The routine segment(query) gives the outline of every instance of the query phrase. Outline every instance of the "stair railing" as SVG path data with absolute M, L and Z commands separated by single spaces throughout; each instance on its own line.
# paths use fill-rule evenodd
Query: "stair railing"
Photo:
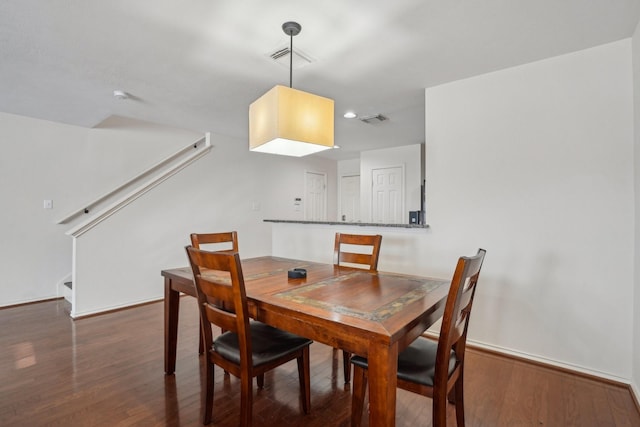
M 211 149 L 210 133 L 206 133 L 205 136 L 155 164 L 114 189 L 87 203 L 83 204 L 81 208 L 74 210 L 57 221 L 58 224 L 67 224 L 71 222 L 76 222 L 81 218 L 88 215 L 86 219 L 65 233 L 68 235 L 76 237 L 83 234 L 116 212 L 189 165 L 208 153 Z

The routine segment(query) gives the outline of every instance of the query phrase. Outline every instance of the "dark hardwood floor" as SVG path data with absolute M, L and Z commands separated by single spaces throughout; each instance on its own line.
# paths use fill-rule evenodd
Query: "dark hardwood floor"
M 180 324 L 176 375 L 165 376 L 163 370 L 163 306 L 160 302 L 102 315 L 76 320 L 69 318 L 65 301 L 58 300 L 0 309 L 0 426 L 200 426 L 200 358 L 197 354 L 198 340 L 197 314 L 194 298 L 184 297 L 181 301 Z M 465 385 L 467 426 L 636 426 L 640 426 L 640 417 L 627 388 L 471 349 L 467 357 Z M 350 389 L 342 383 L 341 353 L 315 342 L 311 348 L 311 414 L 304 416 L 299 400 L 296 363 L 292 362 L 266 375 L 264 389 L 256 391 L 254 403 L 254 426 L 296 426 L 315 427 L 348 426 L 350 413 Z M 217 371 L 213 426 L 237 426 L 239 412 L 239 382 Z M 430 426 L 431 403 L 429 399 L 398 390 L 397 426 Z M 455 414 L 450 410 L 449 424 L 455 426 Z

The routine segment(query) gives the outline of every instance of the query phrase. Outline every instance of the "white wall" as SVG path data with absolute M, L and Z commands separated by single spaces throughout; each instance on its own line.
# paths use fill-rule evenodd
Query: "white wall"
M 1 170 L 0 191 L 4 201 L 0 221 L 0 230 L 3 237 L 0 253 L 6 278 L 0 286 L 0 306 L 39 300 L 59 296 L 59 286 L 63 279 L 69 279 L 72 269 L 72 238 L 64 234 L 71 226 L 56 224 L 57 220 L 174 152 L 199 138 L 201 134 L 113 116 L 93 130 L 14 115 L 0 113 L 0 133 L 3 143 L 3 154 L 0 161 Z M 43 199 L 53 199 L 53 210 L 43 210 Z
M 307 225 L 283 223 L 275 223 L 273 227 L 273 242 L 272 253 L 276 256 L 313 261 L 317 262 L 332 263 L 335 234 L 336 232 L 356 234 L 379 234 L 383 235 L 378 267 L 380 271 L 414 274 L 427 274 L 434 277 L 449 277 L 451 270 L 451 266 L 457 262 L 457 255 L 450 256 L 445 268 L 439 269 L 430 269 L 426 262 L 415 257 L 412 253 L 420 250 L 426 239 L 430 239 L 431 230 L 427 229 L 386 227 L 360 226 L 347 223 L 335 225 L 315 224 Z
M 84 145 L 85 157 L 95 166 L 82 187 L 90 199 L 112 190 L 136 175 L 179 150 L 203 137 L 203 133 L 190 131 L 118 116 L 111 116 L 94 128 L 89 130 L 87 140 Z
M 40 120 L 35 120 L 8 114 L 0 113 L 0 140 L 2 144 L 2 154 L 0 158 L 0 196 L 3 204 L 0 210 L 0 259 L 2 263 L 3 279 L 0 284 L 0 306 L 57 297 L 57 283 L 71 272 L 71 240 L 54 221 L 71 201 L 78 200 L 74 184 L 92 172 L 84 162 L 84 146 L 88 131 L 84 129 Z M 53 199 L 53 210 L 43 210 L 43 199 Z
M 360 158 L 356 159 L 342 160 L 337 162 L 338 177 L 353 175 L 360 175 Z
M 326 172 L 328 176 L 328 213 L 336 217 L 336 162 L 313 157 L 297 159 L 248 152 L 246 141 L 212 135 L 212 152 L 76 240 L 76 316 L 162 297 L 161 269 L 186 264 L 183 246 L 188 243 L 188 233 L 235 229 L 239 231 L 240 247 L 243 257 L 269 254 L 271 249 L 271 229 L 265 218 L 303 219 L 302 213 L 293 210 L 293 198 L 304 195 L 304 171 L 309 170 Z M 56 220 L 202 136 L 198 133 L 113 116 L 93 130 L 0 113 L 0 134 L 3 144 L 3 154 L 0 158 L 0 194 L 5 202 L 0 213 L 0 229 L 3 239 L 0 252 L 5 280 L 0 285 L 0 307 L 58 296 L 58 285 L 72 270 L 72 238 L 64 234 L 71 226 L 55 224 Z M 44 199 L 54 199 L 54 210 L 42 209 Z
M 305 204 L 305 171 L 327 173 L 327 218 L 332 219 L 337 217 L 337 162 L 313 155 L 300 158 L 254 153 L 249 153 L 248 149 L 240 151 L 243 160 L 242 171 L 252 177 L 253 181 L 249 183 L 252 189 L 251 193 L 255 199 L 260 201 L 263 208 L 260 219 L 273 219 L 304 220 L 304 206 L 298 212 L 294 208 L 294 199 L 300 197 Z M 235 144 L 245 148 L 248 142 L 235 140 Z
M 422 166 L 421 162 L 422 144 L 415 144 L 405 146 L 386 149 L 363 151 L 360 156 L 361 198 L 361 212 L 362 222 L 372 222 L 371 192 L 361 190 L 371 188 L 372 176 L 373 169 L 386 167 L 403 166 L 405 173 L 405 220 L 403 223 L 409 224 L 409 211 L 416 211 L 420 210 L 422 175 Z
M 488 249 L 482 286 L 479 290 L 470 332 L 473 340 L 628 380 L 631 376 L 633 301 L 634 198 L 633 181 L 633 112 L 630 39 L 429 89 L 426 93 L 428 218 L 434 233 L 433 248 L 443 247 L 447 251 L 473 242 Z
M 266 218 L 302 219 L 303 212 L 293 211 L 294 197 L 304 197 L 304 175 L 306 170 L 325 172 L 329 178 L 328 193 L 330 213 L 335 216 L 336 204 L 336 162 L 311 156 L 300 159 L 249 152 L 247 141 L 212 134 L 211 141 L 214 148 L 210 153 L 90 231 L 76 239 L 76 276 L 74 280 L 75 296 L 73 316 L 80 316 L 141 302 L 163 298 L 164 290 L 160 270 L 187 265 L 184 248 L 189 242 L 189 234 L 195 232 L 238 231 L 240 255 L 244 258 L 271 254 L 271 225 L 262 221 Z
M 633 78 L 634 86 L 634 121 L 635 125 L 634 140 L 635 188 L 635 250 L 634 254 L 635 264 L 635 275 L 633 334 L 633 373 L 631 385 L 638 400 L 640 400 L 640 22 L 636 28 L 632 41 Z
M 630 381 L 632 368 L 633 276 L 634 218 L 633 110 L 630 39 L 432 88 L 426 90 L 426 132 L 427 230 L 406 230 L 378 229 L 383 236 L 379 269 L 450 278 L 458 256 L 474 254 L 479 246 L 488 250 L 470 326 L 470 340 L 497 349 L 622 381 Z M 336 227 L 274 226 L 274 255 L 330 260 L 330 243 Z M 299 241 L 301 227 L 311 240 Z

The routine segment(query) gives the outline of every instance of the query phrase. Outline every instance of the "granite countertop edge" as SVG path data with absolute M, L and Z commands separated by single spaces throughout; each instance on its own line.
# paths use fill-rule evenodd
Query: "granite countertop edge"
M 327 221 L 318 221 L 296 220 L 267 219 L 264 219 L 263 222 L 279 223 L 300 224 L 330 225 L 360 226 L 363 227 L 382 227 L 399 228 L 420 229 L 424 229 L 429 228 L 429 224 L 397 224 L 375 223 L 353 222 Z

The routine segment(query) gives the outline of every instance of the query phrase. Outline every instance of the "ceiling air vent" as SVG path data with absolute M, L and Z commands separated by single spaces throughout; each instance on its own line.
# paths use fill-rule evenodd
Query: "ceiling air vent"
M 276 50 L 273 53 L 267 54 L 273 61 L 289 69 L 290 63 L 290 47 L 286 46 Z M 293 59 L 292 68 L 297 69 L 301 68 L 313 62 L 312 58 L 308 55 L 304 53 L 297 49 L 293 49 Z
M 377 114 L 375 115 L 365 116 L 360 118 L 361 121 L 370 124 L 374 124 L 382 122 L 389 119 L 387 117 L 381 114 Z

